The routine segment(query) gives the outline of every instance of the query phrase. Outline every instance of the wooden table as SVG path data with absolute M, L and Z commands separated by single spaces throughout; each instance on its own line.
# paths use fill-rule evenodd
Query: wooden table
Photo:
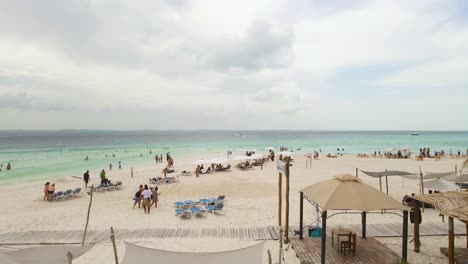
M 332 246 L 334 246 L 334 238 L 336 235 L 337 239 L 337 251 L 341 250 L 340 249 L 340 237 L 342 236 L 347 237 L 351 232 L 352 236 L 353 250 L 354 252 L 356 249 L 356 233 L 351 230 L 352 229 L 342 228 L 335 228 L 331 230 L 332 236 Z

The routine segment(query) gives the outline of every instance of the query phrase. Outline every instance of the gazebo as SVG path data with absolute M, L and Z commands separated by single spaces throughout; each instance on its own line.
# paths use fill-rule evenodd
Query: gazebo
M 365 238 L 366 234 L 366 213 L 371 211 L 384 210 L 403 210 L 402 259 L 407 260 L 408 212 L 408 208 L 396 200 L 374 188 L 364 183 L 359 178 L 346 174 L 343 175 L 337 175 L 329 180 L 322 181 L 304 188 L 300 192 L 300 222 L 299 233 L 300 239 L 303 239 L 303 200 L 305 199 L 317 207 L 321 207 L 322 224 L 321 259 L 321 263 L 325 264 L 326 246 L 326 232 L 327 212 L 331 210 L 356 210 L 362 212 L 362 237 Z

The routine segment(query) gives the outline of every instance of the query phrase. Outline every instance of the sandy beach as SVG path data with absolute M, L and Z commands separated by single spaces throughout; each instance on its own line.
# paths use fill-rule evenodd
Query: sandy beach
M 144 214 L 142 209 L 132 209 L 134 195 L 139 184 L 148 184 L 148 178 L 162 176 L 161 170 L 165 167 L 164 163 L 147 165 L 134 168 L 134 178 L 130 177 L 130 168 L 106 172 L 111 181 L 122 181 L 124 186 L 123 190 L 94 193 L 89 229 L 104 230 L 112 226 L 117 229 L 195 228 L 269 226 L 277 225 L 277 191 L 278 177 L 275 163 L 267 162 L 263 169 L 255 166 L 253 170 L 243 171 L 233 167 L 230 172 L 218 172 L 202 175 L 198 178 L 193 174 L 194 168 L 190 158 L 179 160 L 175 157 L 175 175 L 184 170 L 192 171 L 192 176 L 179 176 L 179 183 L 159 185 L 160 196 L 159 207 L 151 209 L 151 215 Z M 86 192 L 79 198 L 51 203 L 42 201 L 43 182 L 32 182 L 27 184 L 0 187 L 0 199 L 4 202 L 0 209 L 0 232 L 42 230 L 80 230 L 84 228 L 89 200 Z M 460 166 L 462 160 L 450 159 L 417 161 L 412 159 L 357 158 L 355 155 L 346 155 L 335 159 L 322 157 L 312 162 L 312 168 L 305 168 L 306 160 L 302 155 L 293 156 L 294 160 L 291 170 L 291 192 L 290 225 L 299 224 L 299 190 L 311 184 L 328 179 L 334 175 L 344 173 L 355 174 L 356 168 L 368 171 L 397 170 L 418 172 L 420 165 L 423 171 L 440 172 L 452 170 L 456 164 Z M 204 239 L 202 243 L 197 243 L 197 239 L 183 238 L 179 239 L 158 239 L 139 241 L 131 241 L 143 246 L 176 251 L 218 251 L 242 248 L 257 243 L 252 241 L 241 241 L 214 239 Z M 183 200 L 216 197 L 220 195 L 226 195 L 226 215 L 210 215 L 201 219 L 182 219 L 174 215 L 174 202 Z M 447 236 L 437 237 L 422 237 L 421 253 L 417 254 L 412 251 L 413 243 L 408 245 L 409 263 L 441 263 L 446 261 L 446 257 L 441 254 L 439 248 L 447 246 Z M 113 263 L 111 241 L 103 241 L 73 263 Z M 410 180 L 399 177 L 389 177 L 389 195 L 400 201 L 404 194 L 419 193 L 418 180 Z M 401 217 L 387 214 L 369 214 L 367 224 L 380 223 L 401 223 Z M 71 177 L 54 180 L 59 191 L 84 186 L 84 181 Z M 361 218 L 357 215 L 338 215 L 329 219 L 328 224 L 333 225 L 359 224 Z M 401 255 L 401 238 L 378 238 L 398 255 Z M 304 217 L 305 225 L 314 224 L 315 211 L 312 205 L 305 203 Z M 423 218 L 425 223 L 443 221 L 433 209 L 426 209 Z M 271 250 L 274 262 L 278 253 L 278 241 L 268 241 L 265 245 L 265 264 L 267 249 Z M 379 189 L 379 180 L 360 173 L 359 177 L 366 183 Z M 300 263 L 293 250 L 289 248 L 285 256 L 286 263 Z M 123 242 L 117 242 L 120 259 L 125 255 L 125 249 Z M 465 246 L 466 237 L 458 237 L 455 246 Z M 99 183 L 97 173 L 91 171 L 91 181 L 95 184 Z M 235 161 L 230 161 L 231 165 L 235 165 Z

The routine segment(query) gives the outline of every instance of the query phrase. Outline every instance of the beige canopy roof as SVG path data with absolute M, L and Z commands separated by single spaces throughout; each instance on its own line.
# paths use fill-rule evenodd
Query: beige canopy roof
M 185 263 L 198 264 L 216 264 L 220 263 L 227 264 L 235 264 L 239 263 L 246 264 L 261 264 L 263 260 L 263 253 L 264 241 L 253 246 L 232 251 L 218 252 L 176 252 L 154 249 L 147 248 L 135 245 L 130 243 L 126 243 L 126 254 L 121 264 L 152 264 L 156 263 L 167 264 L 181 264 Z
M 398 201 L 391 197 L 364 183 L 358 178 L 347 174 L 342 175 L 338 175 L 331 179 L 316 183 L 305 188 L 302 191 L 306 197 L 319 205 L 322 209 L 322 211 L 333 210 L 350 210 L 369 211 L 385 209 L 392 210 L 390 209 L 404 210 L 408 209 Z

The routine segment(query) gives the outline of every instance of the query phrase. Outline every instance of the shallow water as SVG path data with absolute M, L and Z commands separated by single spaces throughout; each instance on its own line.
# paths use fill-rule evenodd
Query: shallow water
M 451 148 L 454 153 L 459 150 L 465 153 L 468 147 L 468 132 L 438 132 L 424 131 L 418 136 L 411 136 L 411 131 L 240 131 L 234 135 L 235 131 L 96 131 L 80 130 L 76 131 L 0 131 L 0 162 L 3 166 L 0 176 L 0 184 L 12 184 L 19 182 L 69 176 L 81 176 L 86 169 L 96 173 L 101 169 L 108 169 L 110 162 L 116 170 L 120 160 L 124 169 L 140 164 L 153 162 L 155 153 L 164 155 L 169 151 L 175 159 L 184 157 L 201 156 L 208 153 L 217 153 L 224 156 L 227 150 L 232 150 L 236 155 L 247 149 L 255 149 L 259 152 L 267 153 L 266 147 L 274 147 L 285 146 L 297 152 L 310 152 L 321 149 L 323 153 L 336 153 L 338 148 L 345 150 L 340 153 L 370 153 L 376 151 L 382 151 L 391 147 L 400 148 L 409 148 L 416 152 L 420 147 L 429 147 L 433 150 L 444 150 L 448 153 Z M 5 166 L 9 161 L 12 165 L 12 171 L 6 171 Z M 90 160 L 85 160 L 86 155 Z

